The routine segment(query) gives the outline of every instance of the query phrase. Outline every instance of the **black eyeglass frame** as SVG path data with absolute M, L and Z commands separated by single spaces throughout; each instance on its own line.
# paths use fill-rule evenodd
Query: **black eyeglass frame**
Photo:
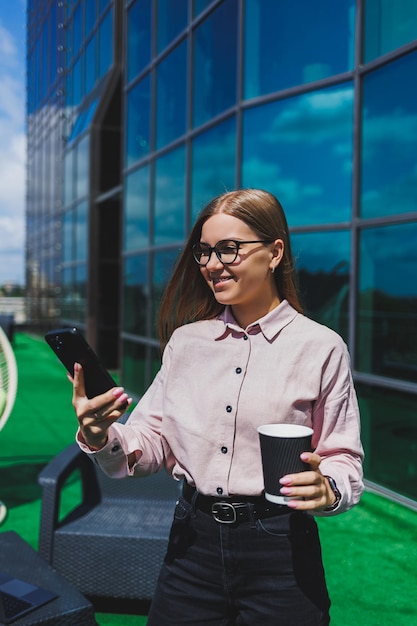
M 214 252 L 219 260 L 223 265 L 229 265 L 234 263 L 238 257 L 240 246 L 244 244 L 259 243 L 267 244 L 268 243 L 272 243 L 274 239 L 261 240 L 257 240 L 243 241 L 231 239 L 227 239 L 225 240 L 221 240 L 212 247 L 207 244 L 195 243 L 192 247 L 192 251 L 193 257 L 196 262 L 199 266 L 204 267 L 207 265 L 211 258 L 212 253 Z M 218 247 L 222 245 L 229 242 L 235 244 L 236 248 L 236 251 L 234 259 L 230 261 L 224 261 L 221 257 L 221 252 Z M 197 258 L 196 251 L 197 248 L 201 248 L 203 245 L 205 248 L 204 252 L 209 254 L 208 255 L 207 261 L 203 263 Z

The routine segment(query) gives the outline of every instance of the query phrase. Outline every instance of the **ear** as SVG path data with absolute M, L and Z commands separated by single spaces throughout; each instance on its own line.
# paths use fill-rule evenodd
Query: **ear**
M 277 239 L 273 242 L 272 249 L 272 254 L 271 271 L 274 271 L 281 261 L 283 257 L 284 251 L 284 243 L 282 239 Z

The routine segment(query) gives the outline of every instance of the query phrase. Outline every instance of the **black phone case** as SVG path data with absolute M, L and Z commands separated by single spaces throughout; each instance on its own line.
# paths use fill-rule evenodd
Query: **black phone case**
M 47 342 L 71 375 L 74 373 L 73 367 L 75 362 L 79 363 L 83 366 L 86 396 L 92 398 L 105 392 L 111 388 L 117 386 L 117 384 L 109 373 L 100 362 L 98 357 L 81 333 L 75 328 L 61 328 L 63 329 L 52 330 L 45 334 L 45 338 Z

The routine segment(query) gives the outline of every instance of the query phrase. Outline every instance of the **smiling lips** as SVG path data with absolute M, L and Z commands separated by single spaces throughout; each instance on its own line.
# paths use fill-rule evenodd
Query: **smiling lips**
M 212 278 L 212 282 L 214 287 L 220 286 L 228 281 L 232 279 L 232 277 L 230 276 L 225 276 L 227 277 Z

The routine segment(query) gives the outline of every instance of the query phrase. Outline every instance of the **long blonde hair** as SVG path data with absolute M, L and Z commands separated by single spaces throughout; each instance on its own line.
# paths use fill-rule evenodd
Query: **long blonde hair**
M 200 272 L 200 268 L 192 257 L 192 244 L 199 242 L 203 224 L 212 216 L 219 213 L 224 213 L 242 220 L 262 239 L 282 239 L 284 243 L 284 252 L 283 257 L 274 274 L 279 299 L 286 299 L 299 312 L 303 312 L 299 298 L 297 280 L 293 262 L 286 218 L 282 207 L 277 198 L 267 191 L 256 189 L 242 189 L 225 193 L 213 199 L 200 213 L 178 259 L 164 293 L 158 317 L 158 335 L 163 349 L 175 328 L 190 322 L 216 317 L 224 309 L 224 305 L 218 303 Z

